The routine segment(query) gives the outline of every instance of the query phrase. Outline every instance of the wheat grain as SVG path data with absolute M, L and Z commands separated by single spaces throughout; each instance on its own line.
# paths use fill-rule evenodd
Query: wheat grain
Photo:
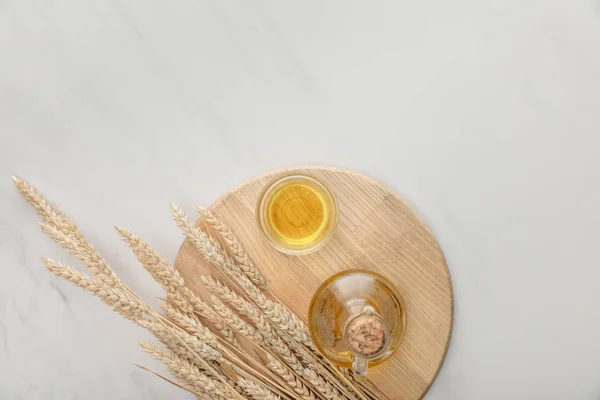
M 303 368 L 301 364 L 291 350 L 283 341 L 257 307 L 238 295 L 229 288 L 218 281 L 204 274 L 201 278 L 211 293 L 216 296 L 222 301 L 230 305 L 236 310 L 249 318 L 264 338 L 264 342 L 268 347 L 274 351 L 295 371 L 301 375 Z
M 201 393 L 194 390 L 190 385 L 184 384 L 180 384 L 154 371 L 138 364 L 134 363 L 133 365 L 143 370 L 148 372 L 161 379 L 173 385 L 189 392 L 195 395 L 198 399 L 203 400 L 212 400 L 206 393 Z
M 183 313 L 178 310 L 170 304 L 161 304 L 161 308 L 163 308 L 167 315 L 167 317 L 180 327 L 209 345 L 216 348 L 218 345 L 218 341 L 212 332 L 205 326 L 197 320 L 195 316 L 190 316 Z
M 240 276 L 237 270 L 229 265 L 230 261 L 223 254 L 219 247 L 215 246 L 215 253 L 220 255 L 212 261 L 219 266 L 224 267 L 224 271 L 242 286 L 252 300 L 260 307 L 276 326 L 287 332 L 312 350 L 316 350 L 309 333 L 308 327 L 292 312 L 283 305 L 267 298 L 259 288 L 266 288 L 267 282 L 251 261 L 231 229 L 210 211 L 198 206 L 198 210 L 212 228 L 217 231 L 227 244 L 231 253 L 238 264 L 244 275 Z M 195 242 L 200 244 L 196 248 L 202 251 L 204 241 L 197 237 Z M 188 230 L 193 237 L 198 233 Z M 186 217 L 182 213 L 179 218 Z
M 262 319 L 259 311 L 253 307 L 245 300 L 223 285 L 209 277 L 202 277 L 203 281 L 211 291 L 217 294 L 223 300 L 227 302 L 240 312 L 250 317 L 262 333 L 267 335 L 269 347 L 279 354 L 286 363 L 301 376 L 307 372 L 314 387 L 328 399 L 337 400 L 342 398 L 337 389 L 312 369 L 305 370 L 290 350 L 290 347 L 295 347 L 298 354 L 302 355 L 314 368 L 326 374 L 325 370 L 310 353 L 306 352 L 299 346 L 290 346 L 290 342 L 284 343 L 280 335 L 273 332 L 269 324 Z M 308 328 L 291 311 L 281 304 L 268 299 L 247 276 L 236 275 L 232 268 L 226 268 L 224 272 L 228 272 L 239 283 L 246 293 L 274 324 L 288 334 L 296 341 L 302 343 L 315 353 L 316 349 L 308 333 Z M 226 230 L 221 222 L 213 222 L 213 228 L 216 224 L 219 230 Z M 338 381 L 339 389 L 345 389 L 342 383 Z M 348 393 L 350 398 L 355 398 L 353 394 Z M 359 397 L 365 397 L 360 392 Z M 210 219 L 210 214 L 205 213 Z
M 108 266 L 106 262 L 92 246 L 88 242 L 82 241 L 75 235 L 70 232 L 62 230 L 54 224 L 46 223 L 41 225 L 42 231 L 57 243 L 70 254 L 79 260 L 99 279 L 109 286 L 116 286 L 120 281 L 114 273 Z
M 253 284 L 247 278 L 238 276 L 237 280 L 252 300 L 276 326 L 289 334 L 296 340 L 302 343 L 312 350 L 316 349 L 309 333 L 308 327 L 292 312 L 283 305 L 268 298 Z
M 247 379 L 242 378 L 238 381 L 238 385 L 242 388 L 243 392 L 250 396 L 254 400 L 280 400 L 280 397 L 276 395 L 268 389 L 257 383 Z
M 22 180 L 13 176 L 13 180 L 20 193 L 35 210 L 40 217 L 45 222 L 42 226 L 42 230 L 66 250 L 89 268 L 88 269 L 108 286 L 118 286 L 120 280 L 91 244 L 87 240 L 77 227 L 60 209 L 54 210 L 48 203 L 33 187 Z
M 297 356 L 306 368 L 311 369 L 324 378 L 328 382 L 329 382 L 346 397 L 352 400 L 368 400 L 366 396 L 361 389 L 354 385 L 343 372 L 338 371 L 335 365 L 328 365 L 331 363 L 326 359 L 319 359 L 311 352 L 310 352 L 299 343 L 294 340 L 284 332 L 279 332 L 281 337 Z M 330 367 L 333 371 L 329 370 L 326 365 Z M 348 371 L 346 368 L 342 371 Z
M 261 291 L 242 271 L 239 266 L 235 265 L 223 250 L 219 244 L 211 240 L 209 236 L 193 225 L 182 209 L 172 203 L 171 207 L 174 220 L 197 250 L 199 250 L 207 261 L 221 270 L 239 284 L 247 293 L 252 300 L 260 307 L 273 323 L 281 329 L 291 334 L 294 338 L 313 350 L 315 349 L 307 327 L 298 317 L 289 310 L 280 304 L 274 302 L 266 297 Z
M 184 232 L 195 248 L 201 252 L 207 261 L 216 266 L 240 285 L 256 305 L 258 305 L 277 327 L 287 332 L 312 350 L 316 351 L 307 327 L 299 318 L 288 309 L 280 304 L 274 302 L 265 296 L 262 292 L 231 260 L 225 253 L 218 243 L 213 242 L 205 233 L 191 224 L 188 218 L 180 208 L 171 204 L 174 219 L 178 225 Z
M 258 331 L 242 319 L 213 295 L 211 298 L 212 307 L 232 329 L 258 344 L 264 343 L 264 339 Z
M 13 175 L 12 179 L 16 187 L 27 202 L 31 205 L 42 220 L 48 223 L 53 224 L 63 230 L 73 232 L 77 234 L 81 234 L 73 222 L 72 223 L 60 208 L 54 209 L 33 187 L 26 182 Z
M 274 357 L 267 353 L 267 368 L 273 372 L 280 377 L 286 384 L 288 386 L 304 400 L 316 400 L 314 393 L 293 373 L 287 368 L 278 360 Z
M 308 328 L 297 316 L 283 305 L 270 299 L 264 295 L 260 289 L 245 276 L 237 273 L 230 269 L 225 269 L 226 274 L 236 281 L 248 296 L 262 311 L 271 321 L 278 328 L 286 332 L 296 340 L 308 347 L 311 351 L 316 352 L 316 348 L 310 336 Z
M 200 371 L 195 365 L 170 351 L 166 351 L 152 342 L 142 342 L 140 345 L 144 352 L 148 353 L 155 359 L 166 365 L 170 372 L 172 374 L 186 384 L 190 386 L 196 391 L 214 396 L 220 399 L 233 399 L 237 397 L 232 393 L 237 394 L 232 387 L 217 380 L 210 378 Z
M 340 394 L 330 383 L 326 381 L 319 375 L 313 370 L 309 368 L 305 368 L 303 372 L 303 377 L 319 392 L 326 398 L 330 400 L 342 400 L 342 396 Z
M 173 219 L 196 249 L 200 251 L 206 261 L 221 269 L 232 271 L 239 274 L 242 274 L 240 267 L 233 263 L 223 250 L 220 244 L 215 241 L 207 234 L 192 224 L 183 210 L 178 206 L 171 204 L 172 213 Z
M 92 293 L 98 297 L 105 303 L 113 308 L 117 312 L 129 320 L 136 321 L 143 319 L 145 314 L 152 314 L 151 308 L 129 293 L 115 288 L 106 286 L 103 281 L 96 278 L 91 278 L 79 272 L 72 268 L 44 257 L 43 260 L 48 270 L 55 275 L 70 281 L 84 290 Z
M 106 262 L 96 251 L 89 247 L 87 243 L 79 241 L 76 237 L 59 229 L 55 224 L 41 224 L 41 228 L 44 233 L 58 244 L 65 250 L 80 261 L 100 280 L 106 285 L 112 287 L 120 287 L 120 280 L 108 266 Z
M 325 368 L 314 356 L 314 355 L 301 346 L 301 344 L 295 341 L 284 332 L 280 332 L 280 336 L 286 344 L 298 357 L 302 362 L 304 366 L 302 373 L 302 377 L 312 384 L 314 388 L 324 395 L 327 399 L 340 400 L 342 399 L 340 392 L 344 394 L 344 398 L 356 400 L 358 396 L 365 400 L 364 395 L 355 388 L 348 388 Z
M 264 313 L 271 321 L 276 326 L 289 334 L 296 340 L 302 343 L 314 351 L 316 349 L 310 336 L 308 328 L 297 316 L 281 303 L 273 301 L 264 295 L 257 286 L 252 283 L 247 277 L 233 274 L 232 278 L 236 280 L 250 298 Z
M 210 211 L 202 207 L 198 207 L 197 210 L 204 218 L 211 228 L 217 232 L 227 245 L 234 260 L 246 276 L 261 289 L 268 289 L 268 281 L 258 270 L 231 229 L 225 224 L 214 214 Z
M 156 337 L 173 350 L 177 349 L 180 356 L 185 356 L 193 360 L 194 355 L 189 353 L 191 351 L 202 358 L 207 361 L 211 361 L 224 362 L 222 354 L 196 337 L 182 330 L 173 327 L 167 326 L 158 321 L 140 321 L 139 325 L 147 329 Z
M 188 314 L 193 312 L 193 308 L 189 302 L 182 293 L 185 282 L 178 272 L 171 266 L 169 262 L 144 241 L 126 229 L 115 227 L 118 233 L 131 249 L 138 260 L 142 265 L 161 286 L 170 297 L 169 300 L 175 304 L 181 311 Z
M 207 372 L 212 378 L 227 386 L 230 381 L 229 377 L 225 376 L 221 367 L 233 368 L 234 366 L 227 360 L 221 357 L 220 353 L 200 342 L 198 339 L 175 326 L 164 323 L 166 321 L 157 321 L 153 324 L 149 324 L 145 321 L 139 325 L 149 328 L 158 337 L 173 351 L 180 357 L 193 363 L 195 367 Z M 243 398 L 234 390 L 230 392 L 237 398 Z M 159 318 L 164 319 L 160 314 Z
M 351 381 L 329 362 L 311 353 L 315 348 L 303 322 L 281 302 L 265 295 L 266 281 L 252 262 L 231 230 L 212 213 L 199 210 L 214 233 L 223 238 L 221 242 L 191 224 L 181 209 L 172 205 L 173 217 L 188 239 L 209 263 L 225 273 L 243 296 L 220 282 L 208 277 L 201 278 L 211 293 L 212 306 L 207 304 L 186 286 L 182 278 L 170 264 L 145 242 L 125 229 L 116 229 L 142 264 L 166 291 L 171 303 L 164 305 L 167 318 L 154 311 L 117 277 L 105 261 L 76 226 L 59 207 L 53 208 L 29 185 L 17 178 L 13 178 L 18 189 L 43 220 L 42 231 L 86 265 L 96 277 L 90 277 L 71 268 L 48 259 L 43 259 L 50 272 L 67 280 L 98 297 L 124 317 L 149 330 L 171 350 L 167 352 L 153 344 L 144 345 L 145 350 L 164 363 L 175 377 L 183 382 L 186 389 L 209 399 L 244 399 L 236 390 L 241 391 L 250 398 L 280 399 L 276 394 L 303 400 L 382 399 L 386 398 L 372 385 L 359 385 Z M 267 356 L 267 369 L 256 361 L 240 345 L 230 327 L 262 348 L 261 357 Z M 219 339 L 200 321 L 200 317 L 212 330 L 237 347 L 237 352 Z M 285 386 L 275 384 L 267 370 L 284 380 Z M 270 381 L 274 385 L 267 388 L 262 384 Z
M 223 320 L 210 306 L 200 299 L 198 295 L 197 295 L 188 288 L 184 286 L 183 293 L 190 303 L 197 314 L 203 317 L 212 324 L 215 329 L 219 332 L 224 339 L 235 347 L 241 350 L 241 346 L 239 342 L 235 337 L 234 332 L 226 326 L 226 324 Z

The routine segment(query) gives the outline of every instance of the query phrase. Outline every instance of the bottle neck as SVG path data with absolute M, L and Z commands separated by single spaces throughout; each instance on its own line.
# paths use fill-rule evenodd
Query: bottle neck
M 344 340 L 349 351 L 357 357 L 365 359 L 372 359 L 383 353 L 389 345 L 389 329 L 384 319 L 370 306 L 365 306 L 360 313 L 348 319 L 345 325 L 344 332 Z

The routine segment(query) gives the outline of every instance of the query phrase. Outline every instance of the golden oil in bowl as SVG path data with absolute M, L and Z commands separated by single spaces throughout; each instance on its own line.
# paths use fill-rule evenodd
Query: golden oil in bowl
M 315 250 L 324 244 L 325 240 L 330 236 L 337 224 L 337 205 L 332 192 L 323 182 L 313 177 L 298 174 L 285 176 L 270 183 L 263 191 L 259 198 L 257 205 L 257 220 L 260 231 L 270 244 L 282 252 L 293 254 L 304 254 Z

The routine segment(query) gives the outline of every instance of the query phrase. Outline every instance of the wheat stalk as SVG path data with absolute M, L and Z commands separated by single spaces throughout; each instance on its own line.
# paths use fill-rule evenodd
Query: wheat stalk
M 198 211 L 211 228 L 217 232 L 221 238 L 225 241 L 234 260 L 246 276 L 255 284 L 262 289 L 268 289 L 268 281 L 257 269 L 239 241 L 231 229 L 226 225 L 212 212 L 202 207 L 197 207 Z
M 191 352 L 195 353 L 207 361 L 211 361 L 224 362 L 222 354 L 196 337 L 182 330 L 167 326 L 157 321 L 140 321 L 139 325 L 147 329 L 156 337 L 174 351 L 177 349 L 179 355 L 193 359 L 194 355 Z M 182 343 L 187 346 L 183 347 Z
M 48 270 L 55 275 L 65 279 L 73 283 L 84 290 L 94 294 L 124 317 L 133 321 L 138 321 L 143 319 L 144 314 L 151 314 L 152 310 L 144 303 L 127 293 L 115 288 L 106 286 L 102 280 L 95 278 L 91 278 L 62 263 L 57 263 L 50 259 L 44 258 L 43 260 Z
M 143 315 L 156 316 L 155 312 L 140 299 L 118 289 L 105 286 L 102 281 L 88 277 L 72 268 L 46 258 L 43 260 L 49 271 L 58 276 L 70 281 L 79 287 L 94 294 L 124 317 L 135 322 L 139 325 L 148 329 L 158 338 L 183 352 L 190 357 L 200 357 L 207 360 L 214 360 L 224 362 L 221 354 L 195 337 L 182 330 L 174 329 L 165 325 L 159 321 L 152 321 L 145 319 Z
M 220 237 L 220 241 L 193 225 L 181 209 L 172 205 L 174 219 L 189 240 L 209 264 L 224 272 L 234 286 L 230 287 L 208 276 L 201 276 L 202 281 L 211 294 L 211 305 L 207 304 L 186 286 L 184 280 L 169 262 L 144 241 L 126 229 L 116 228 L 118 233 L 131 249 L 139 261 L 167 293 L 169 303 L 160 305 L 166 312 L 166 317 L 153 310 L 116 276 L 106 262 L 59 207 L 53 208 L 29 185 L 17 178 L 13 178 L 18 189 L 42 218 L 42 231 L 86 265 L 95 276 L 90 277 L 72 268 L 48 259 L 43 259 L 50 272 L 67 280 L 98 297 L 124 317 L 147 329 L 168 347 L 169 352 L 152 343 L 142 345 L 144 350 L 164 363 L 175 377 L 182 382 L 184 388 L 203 398 L 243 400 L 242 393 L 250 399 L 339 400 L 377 400 L 386 398 L 372 385 L 357 385 L 327 360 L 317 355 L 306 325 L 280 301 L 265 295 L 266 281 L 252 262 L 233 232 L 215 215 L 203 209 L 199 209 L 211 231 Z M 242 349 L 232 330 L 253 343 L 252 351 Z M 225 341 L 213 334 L 217 331 Z
M 91 272 L 106 285 L 111 287 L 116 286 L 120 283 L 120 280 L 76 226 L 60 209 L 54 210 L 38 192 L 30 185 L 13 175 L 12 179 L 20 193 L 35 210 L 44 222 L 41 229 L 70 253 L 88 267 Z
M 196 392 L 193 388 L 188 385 L 182 385 L 150 369 L 140 365 L 134 363 L 135 366 L 154 375 L 155 376 L 173 385 L 189 392 L 193 394 L 201 400 L 210 400 L 210 397 L 205 393 Z
M 55 209 L 30 185 L 16 176 L 12 176 L 12 180 L 22 196 L 34 209 L 44 222 L 55 225 L 63 231 L 73 232 L 73 235 L 83 238 L 83 235 L 76 226 L 64 213 L 59 207 Z
M 77 235 L 73 235 L 72 232 L 66 232 L 59 229 L 56 225 L 47 223 L 41 225 L 41 230 L 70 254 L 80 261 L 100 280 L 107 286 L 114 287 L 119 287 L 120 283 L 119 279 L 109 267 L 104 259 L 86 242 L 82 242 Z
M 305 324 L 301 321 L 286 307 L 267 298 L 253 282 L 246 276 L 236 273 L 235 269 L 228 266 L 227 256 L 222 255 L 218 258 L 212 259 L 213 263 L 220 267 L 228 275 L 238 282 L 246 293 L 273 323 L 288 334 L 295 340 L 304 344 L 314 352 L 317 352 Z M 300 375 L 304 374 L 304 369 L 288 346 L 279 335 L 273 332 L 270 324 L 266 323 L 258 311 L 247 302 L 228 288 L 209 277 L 202 277 L 203 281 L 211 291 L 215 293 L 223 300 L 252 319 L 259 329 L 268 339 L 269 347 L 279 354 L 286 363 Z M 314 371 L 308 370 L 310 380 L 314 387 L 328 399 L 341 399 L 339 392 Z M 175 216 L 180 220 L 179 226 L 187 226 L 187 235 L 201 252 L 205 251 L 205 240 L 197 236 L 183 212 L 179 209 Z M 202 213 L 214 222 L 210 225 L 218 227 L 217 231 L 224 231 L 223 224 L 208 212 Z M 217 254 L 221 253 L 219 247 L 215 246 L 213 250 Z M 364 398 L 364 395 L 355 389 L 359 396 Z M 340 389 L 344 388 L 340 382 Z M 316 367 L 324 373 L 323 369 Z
M 265 338 L 253 327 L 243 320 L 216 297 L 212 294 L 211 298 L 211 302 L 214 309 L 232 329 L 258 344 L 263 343 Z
M 251 281 L 244 275 L 237 273 L 231 268 L 225 268 L 224 272 L 240 285 L 248 296 L 264 313 L 277 327 L 287 332 L 296 340 L 304 344 L 311 349 L 315 349 L 307 327 L 298 317 L 283 305 L 270 299 Z
M 267 368 L 273 372 L 277 375 L 296 393 L 300 396 L 302 400 L 316 400 L 315 395 L 298 377 L 287 368 L 278 360 L 274 357 L 267 353 Z
M 332 400 L 342 400 L 342 397 L 338 391 L 330 383 L 326 381 L 319 375 L 313 370 L 309 368 L 305 368 L 303 372 L 303 377 L 318 391 L 327 399 Z
M 208 395 L 215 396 L 220 399 L 232 399 L 240 397 L 238 393 L 229 385 L 218 381 L 207 376 L 203 373 L 192 363 L 183 358 L 178 356 L 172 352 L 166 351 L 152 342 L 143 342 L 139 344 L 143 350 L 154 358 L 166 365 L 170 373 L 195 391 L 208 394 Z
M 206 261 L 220 268 L 224 268 L 231 271 L 239 274 L 243 274 L 239 266 L 232 262 L 222 249 L 221 245 L 200 229 L 193 225 L 183 210 L 176 205 L 171 204 L 172 214 L 174 220 L 178 226 L 196 249 L 200 250 Z
M 241 346 L 238 340 L 236 339 L 233 331 L 227 327 L 226 323 L 210 306 L 200 299 L 198 295 L 197 295 L 188 288 L 184 287 L 183 293 L 190 303 L 196 313 L 204 318 L 211 323 L 214 328 L 221 334 L 224 339 L 235 347 L 241 350 Z
M 222 249 L 220 245 L 213 240 L 206 234 L 192 224 L 185 213 L 177 206 L 172 204 L 171 207 L 174 220 L 197 250 L 201 252 L 207 261 L 221 270 L 235 281 L 238 282 L 255 304 L 258 305 L 277 327 L 287 332 L 312 350 L 315 350 L 315 348 L 306 325 L 294 314 L 280 304 L 274 302 L 266 297 L 261 291 L 247 276 L 243 274 L 240 268 L 232 262 Z
M 156 316 L 156 313 L 143 302 L 131 294 L 112 287 L 107 287 L 103 282 L 96 278 L 90 278 L 72 268 L 45 258 L 44 262 L 51 273 L 70 281 L 79 287 L 94 294 L 124 317 L 135 322 L 139 325 L 148 329 L 158 338 L 188 357 L 197 359 L 200 357 L 201 365 L 214 375 L 214 369 L 204 362 L 204 360 L 212 360 L 223 361 L 222 355 L 195 337 L 188 334 L 184 331 L 179 331 L 168 327 L 158 321 L 151 321 L 144 318 L 144 314 Z
M 230 305 L 239 312 L 249 317 L 264 337 L 269 347 L 283 359 L 289 367 L 312 384 L 314 388 L 318 391 L 326 398 L 330 400 L 341 400 L 342 398 L 338 390 L 313 370 L 309 368 L 305 368 L 298 360 L 290 348 L 282 339 L 280 335 L 275 332 L 271 326 L 264 318 L 259 310 L 253 305 L 234 292 L 228 287 L 217 280 L 205 275 L 200 277 L 211 293 Z
M 153 249 L 144 241 L 132 233 L 128 230 L 117 227 L 114 228 L 131 249 L 140 263 L 161 286 L 170 297 L 170 300 L 180 309 L 185 313 L 193 313 L 193 307 L 182 293 L 182 289 L 185 285 L 185 282 L 178 272 L 170 265 L 166 259 Z
M 246 378 L 242 378 L 238 381 L 238 385 L 242 388 L 243 392 L 250 396 L 254 400 L 281 400 L 281 398 L 266 388 Z
M 167 314 L 167 317 L 180 327 L 189 333 L 211 346 L 216 348 L 218 345 L 217 339 L 211 331 L 197 320 L 195 316 L 190 316 L 181 312 L 170 304 L 161 304 L 161 306 Z
M 201 279 L 212 294 L 233 307 L 236 310 L 249 318 L 253 323 L 264 339 L 264 343 L 272 350 L 278 354 L 290 367 L 300 375 L 302 375 L 303 367 L 291 350 L 283 341 L 279 335 L 274 331 L 271 325 L 258 308 L 238 295 L 229 288 L 218 281 L 204 274 Z
M 352 383 L 344 373 L 339 371 L 337 366 L 329 364 L 329 360 L 318 359 L 313 353 L 309 351 L 284 332 L 280 332 L 280 335 L 285 342 L 292 350 L 306 367 L 313 370 L 323 377 L 347 397 L 353 400 L 359 399 L 364 400 L 368 400 L 367 396 L 363 392 L 360 388 L 352 384 Z
M 251 282 L 244 276 L 239 276 L 234 277 L 251 299 L 264 313 L 271 321 L 276 326 L 291 335 L 294 339 L 308 347 L 312 350 L 316 350 L 313 342 L 310 336 L 308 328 L 298 317 L 283 305 L 268 298 Z

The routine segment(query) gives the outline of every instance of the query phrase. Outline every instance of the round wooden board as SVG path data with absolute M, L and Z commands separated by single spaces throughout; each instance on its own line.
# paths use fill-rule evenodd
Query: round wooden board
M 321 283 L 332 275 L 345 269 L 362 268 L 381 273 L 397 285 L 405 300 L 407 309 L 407 329 L 404 341 L 396 353 L 384 363 L 370 370 L 370 378 L 390 399 L 417 400 L 423 397 L 433 382 L 445 357 L 451 335 L 453 319 L 453 298 L 451 281 L 443 253 L 431 232 L 402 198 L 376 180 L 354 172 L 330 167 L 312 166 L 277 170 L 251 180 L 224 195 L 210 207 L 236 234 L 257 266 L 270 282 L 273 293 L 307 322 L 307 310 L 313 294 Z M 274 179 L 292 172 L 305 173 L 318 177 L 331 187 L 339 203 L 339 224 L 333 238 L 321 249 L 308 255 L 292 256 L 278 252 L 265 241 L 258 230 L 255 218 L 256 201 L 263 187 Z M 199 277 L 205 266 L 200 256 L 189 243 L 184 242 L 174 264 L 192 290 L 203 295 L 203 287 Z

